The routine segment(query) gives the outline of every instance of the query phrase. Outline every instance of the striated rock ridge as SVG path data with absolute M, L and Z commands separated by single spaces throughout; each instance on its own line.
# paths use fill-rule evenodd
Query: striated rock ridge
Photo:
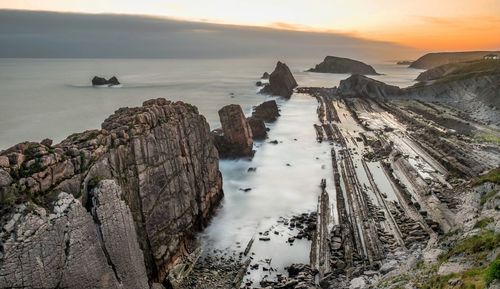
M 195 107 L 184 103 L 156 99 L 145 102 L 141 108 L 120 108 L 102 124 L 102 129 L 73 134 L 59 144 L 53 146 L 36 143 L 22 143 L 0 153 L 0 175 L 1 245 L 3 249 L 0 255 L 0 288 L 148 288 L 148 283 L 163 281 L 168 271 L 189 249 L 195 232 L 206 224 L 222 197 L 222 181 L 218 166 L 218 154 L 211 137 L 208 124 Z
M 241 107 L 241 106 L 234 104 L 230 104 L 220 109 L 218 113 L 221 121 L 222 128 L 214 130 L 212 134 L 214 138 L 214 142 L 221 157 L 226 158 L 235 158 L 249 156 L 253 156 L 253 139 L 252 130 L 246 119 Z
M 269 84 L 266 84 L 260 92 L 265 94 L 269 94 L 277 96 L 281 96 L 286 98 L 290 98 L 293 92 L 293 89 L 298 86 L 298 85 L 290 70 L 286 64 L 278 61 L 274 71 L 270 74 L 269 79 Z
M 360 75 L 353 75 L 348 78 L 340 82 L 337 92 L 340 95 L 348 97 L 368 97 L 381 99 L 385 99 L 392 96 L 395 96 L 401 93 L 401 89 L 396 86 L 388 85 L 382 82 Z
M 348 73 L 353 74 L 372 75 L 376 75 L 378 74 L 373 67 L 369 65 L 359 61 L 347 58 L 338 57 L 334 56 L 326 56 L 324 60 L 313 68 L 307 70 L 311 72 L 326 73 Z
M 500 73 L 496 72 L 486 72 L 467 74 L 455 74 L 456 71 L 442 77 L 440 77 L 428 83 L 419 83 L 413 86 L 402 88 L 390 85 L 384 83 L 364 76 L 354 75 L 346 79 L 341 81 L 336 93 L 341 96 L 348 97 L 368 97 L 382 100 L 387 99 L 417 99 L 425 101 L 434 101 L 446 104 L 451 106 L 466 113 L 470 118 L 478 120 L 487 124 L 500 125 L 500 115 L 497 113 L 500 108 L 500 100 L 498 87 L 500 87 Z

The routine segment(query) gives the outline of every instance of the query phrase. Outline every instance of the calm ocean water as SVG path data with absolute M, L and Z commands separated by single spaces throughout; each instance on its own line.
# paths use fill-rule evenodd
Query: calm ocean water
M 119 107 L 140 105 L 145 100 L 158 97 L 183 101 L 196 105 L 213 128 L 219 126 L 217 110 L 229 103 L 241 104 L 246 113 L 251 113 L 251 108 L 268 98 L 258 94 L 255 83 L 265 70 L 271 72 L 276 60 L 257 59 L 217 60 L 134 60 L 0 59 L 0 149 L 4 149 L 21 141 L 28 140 L 39 141 L 46 137 L 59 141 L 72 133 L 99 127 L 102 121 Z M 284 266 L 294 262 L 308 262 L 308 242 L 299 239 L 291 246 L 285 242 L 291 234 L 285 227 L 277 224 L 278 218 L 315 210 L 320 180 L 326 178 L 328 187 L 332 187 L 329 144 L 316 142 L 313 124 L 317 122 L 316 109 L 316 100 L 306 95 L 295 94 L 290 101 L 277 99 L 282 115 L 270 128 L 269 140 L 279 140 L 279 145 L 262 142 L 255 143 L 256 154 L 253 160 L 221 161 L 221 170 L 223 175 L 225 196 L 221 207 L 208 228 L 204 231 L 200 238 L 205 250 L 222 249 L 241 251 L 252 237 L 272 228 L 271 241 L 267 242 L 256 241 L 253 248 L 255 262 L 261 262 L 265 258 L 272 258 L 272 266 L 282 271 Z M 303 71 L 321 59 L 286 61 L 301 86 L 335 86 L 349 75 L 308 73 Z M 403 87 L 410 85 L 420 71 L 387 63 L 374 66 L 377 71 L 384 74 L 374 78 Z M 94 75 L 109 77 L 116 75 L 123 84 L 121 88 L 93 88 L 88 84 Z M 256 270 L 248 277 L 257 280 L 266 272 Z M 258 169 L 253 173 L 246 172 L 250 166 Z M 248 193 L 239 189 L 252 188 Z

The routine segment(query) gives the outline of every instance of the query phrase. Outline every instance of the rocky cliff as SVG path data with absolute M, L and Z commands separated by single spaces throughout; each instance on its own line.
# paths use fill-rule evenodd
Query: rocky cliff
M 440 80 L 441 82 L 445 81 L 468 78 L 475 76 L 487 75 L 500 74 L 500 61 L 496 60 L 477 60 L 475 61 L 468 61 L 464 62 L 452 63 L 442 65 L 429 69 L 423 72 L 417 77 L 416 81 L 421 81 Z
M 340 96 L 349 97 L 369 97 L 379 99 L 417 99 L 427 101 L 435 101 L 449 105 L 467 114 L 470 118 L 478 120 L 489 124 L 500 125 L 500 115 L 497 113 L 500 108 L 500 95 L 498 89 L 500 81 L 500 73 L 491 73 L 491 71 L 478 73 L 452 74 L 434 80 L 427 83 L 419 83 L 413 86 L 402 88 L 390 85 L 384 83 L 364 76 L 354 75 L 340 82 L 337 92 Z
M 425 69 L 429 69 L 437 66 L 446 64 L 453 63 L 483 59 L 483 56 L 493 53 L 494 54 L 500 54 L 500 51 L 472 51 L 468 52 L 452 52 L 430 53 L 426 54 L 415 61 L 408 67 L 412 68 Z
M 373 67 L 369 65 L 359 61 L 347 58 L 338 57 L 332 56 L 326 56 L 324 60 L 313 68 L 307 70 L 311 72 L 328 73 L 346 73 L 353 74 L 372 75 L 376 75 L 378 74 Z
M 177 259 L 188 252 L 194 233 L 205 225 L 222 197 L 222 181 L 218 166 L 218 154 L 212 141 L 208 124 L 194 106 L 180 102 L 173 103 L 162 99 L 146 101 L 141 108 L 120 108 L 102 124 L 102 129 L 73 134 L 59 144 L 51 146 L 50 142 L 38 143 L 22 143 L 0 153 L 0 181 L 1 221 L 0 288 L 147 288 L 154 282 L 162 281 Z
M 283 63 L 278 61 L 278 62 L 274 70 L 269 77 L 269 84 L 266 84 L 260 92 L 265 94 L 269 94 L 277 96 L 281 96 L 286 98 L 290 98 L 293 92 L 293 89 L 298 86 L 298 85 L 290 70 L 287 65 Z

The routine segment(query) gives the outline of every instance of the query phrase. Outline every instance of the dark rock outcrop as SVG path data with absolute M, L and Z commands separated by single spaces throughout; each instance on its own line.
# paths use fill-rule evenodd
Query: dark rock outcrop
M 425 69 L 429 69 L 437 66 L 446 64 L 453 63 L 483 59 L 484 56 L 488 54 L 499 54 L 499 51 L 471 51 L 469 52 L 452 52 L 430 53 L 426 54 L 415 61 L 409 66 L 412 68 Z
M 266 101 L 259 105 L 255 107 L 253 113 L 252 112 L 252 117 L 262 120 L 266 122 L 272 122 L 274 121 L 280 116 L 279 111 L 277 104 L 275 100 L 268 100 L 270 101 Z
M 141 108 L 120 108 L 102 124 L 102 129 L 73 134 L 60 143 L 51 147 L 38 143 L 21 143 L 0 153 L 0 225 L 4 228 L 0 235 L 2 251 L 0 255 L 0 288 L 148 288 L 148 282 L 162 281 L 168 271 L 190 246 L 195 232 L 205 226 L 222 197 L 222 181 L 218 166 L 218 154 L 211 137 L 208 124 L 195 107 L 184 103 L 156 99 L 145 102 Z
M 269 84 L 266 84 L 260 93 L 269 94 L 277 96 L 281 96 L 286 98 L 290 98 L 293 92 L 293 89 L 298 86 L 298 85 L 290 70 L 287 65 L 281 62 L 278 62 L 274 71 L 270 74 L 269 79 Z
M 95 76 L 92 80 L 92 85 L 95 86 L 113 86 L 120 85 L 120 83 L 116 77 L 114 76 L 107 80 L 106 79 L 101 77 Z
M 385 99 L 389 97 L 396 96 L 400 94 L 401 90 L 399 87 L 386 84 L 382 82 L 360 75 L 353 75 L 348 78 L 341 81 L 336 92 L 342 96 L 349 97 L 368 97 L 381 99 Z
M 247 118 L 247 121 L 251 129 L 253 137 L 253 139 L 260 140 L 265 139 L 267 136 L 267 130 L 265 124 L 263 120 L 252 116 L 252 117 Z
M 268 72 L 264 72 L 261 78 L 262 79 L 269 79 L 270 78 L 270 74 Z
M 235 158 L 249 156 L 253 156 L 253 140 L 252 131 L 243 113 L 241 106 L 233 104 L 222 107 L 218 112 L 221 123 L 222 129 L 213 130 L 212 134 L 214 138 L 214 142 L 221 157 L 226 158 Z
M 372 75 L 376 75 L 378 74 L 373 67 L 362 62 L 352 59 L 333 56 L 326 56 L 324 60 L 313 68 L 307 70 L 311 72 L 326 73 L 347 73 L 351 74 Z

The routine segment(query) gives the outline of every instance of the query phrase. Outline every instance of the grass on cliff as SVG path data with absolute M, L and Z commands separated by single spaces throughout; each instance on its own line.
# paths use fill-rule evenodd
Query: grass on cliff
M 486 174 L 479 176 L 473 180 L 472 185 L 475 186 L 480 185 L 487 182 L 491 182 L 493 183 L 500 184 L 500 167 L 497 168 L 492 170 Z
M 482 134 L 476 137 L 481 141 L 498 145 L 500 145 L 500 136 L 493 134 Z
M 447 252 L 438 257 L 443 262 L 454 256 L 465 256 L 473 258 L 477 261 L 484 260 L 488 253 L 493 250 L 500 246 L 500 233 L 496 233 L 492 231 L 487 230 L 483 230 L 480 234 L 468 237 L 460 241 L 453 247 Z
M 487 75 L 496 74 L 500 74 L 500 60 L 478 60 L 469 62 L 468 61 L 469 65 L 462 65 L 449 74 L 443 77 L 437 79 L 436 82 L 445 82 L 461 80 L 466 79 L 471 77 Z
M 443 276 L 439 275 L 433 275 L 430 279 L 426 280 L 419 286 L 416 288 L 425 289 L 445 289 L 449 288 L 464 289 L 482 289 L 486 287 L 486 282 L 484 276 L 485 268 L 474 268 L 461 273 L 455 273 Z M 454 279 L 457 280 L 456 283 L 450 282 Z
M 474 228 L 478 228 L 483 229 L 495 220 L 492 218 L 485 218 L 476 222 L 476 225 L 475 223 Z

